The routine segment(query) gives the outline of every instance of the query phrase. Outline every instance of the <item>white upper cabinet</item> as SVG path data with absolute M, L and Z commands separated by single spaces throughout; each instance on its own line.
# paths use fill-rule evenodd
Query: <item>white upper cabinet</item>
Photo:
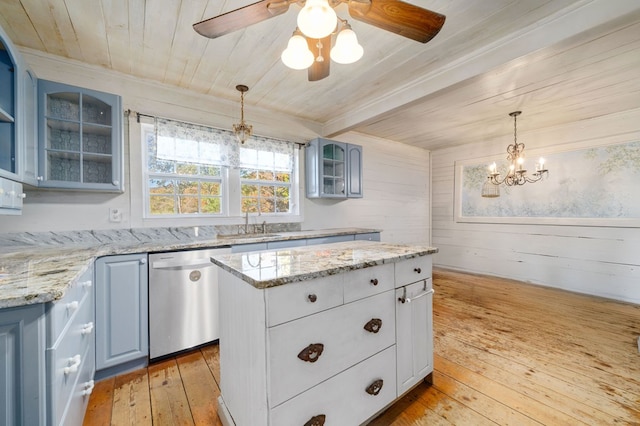
M 317 138 L 309 142 L 305 151 L 306 185 L 306 194 L 308 198 L 332 198 L 336 199 L 353 198 L 363 197 L 362 182 L 362 146 L 350 144 L 319 138 Z

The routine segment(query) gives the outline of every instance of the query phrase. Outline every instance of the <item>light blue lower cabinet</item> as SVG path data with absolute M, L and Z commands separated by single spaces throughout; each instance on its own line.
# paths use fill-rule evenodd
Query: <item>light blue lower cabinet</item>
M 45 336 L 45 325 L 44 304 L 36 304 L 23 307 L 0 309 L 0 424 L 7 425 L 45 425 L 45 362 L 44 358 Z
M 81 425 L 94 383 L 93 378 L 95 371 L 95 340 L 94 281 L 93 267 L 90 267 L 80 278 L 70 285 L 62 299 L 46 304 L 47 331 L 46 336 L 47 348 L 45 353 L 47 384 L 47 425 Z
M 350 241 L 354 241 L 354 234 L 344 235 L 331 236 L 315 238 L 311 238 L 307 239 L 307 245 L 326 244 L 330 243 L 334 243 Z
M 268 242 L 267 247 L 269 250 L 276 249 L 291 248 L 296 247 L 307 246 L 306 239 L 300 239 L 296 240 L 287 240 Z
M 147 253 L 103 257 L 96 260 L 96 380 L 128 370 L 146 365 L 149 353 L 148 324 L 148 280 Z
M 379 232 L 371 232 L 373 233 L 369 233 L 357 234 L 355 236 L 355 240 L 360 240 L 377 241 L 381 241 Z

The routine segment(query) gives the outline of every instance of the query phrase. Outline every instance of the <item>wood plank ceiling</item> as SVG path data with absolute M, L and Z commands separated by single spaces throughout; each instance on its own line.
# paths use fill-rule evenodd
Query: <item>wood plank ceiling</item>
M 191 24 L 250 3 L 254 0 L 3 0 L 0 4 L 0 24 L 18 46 L 79 61 L 231 101 L 237 100 L 236 84 L 247 84 L 251 89 L 245 100 L 247 107 L 253 106 L 319 123 L 326 137 L 352 130 L 430 149 L 473 142 L 512 133 L 509 111 L 523 109 L 522 127 L 548 127 L 608 114 L 640 106 L 640 2 L 632 0 L 409 0 L 413 3 L 448 16 L 442 31 L 429 43 L 421 44 L 353 20 L 349 20 L 365 50 L 364 58 L 352 65 L 331 64 L 331 76 L 318 82 L 308 82 L 306 72 L 290 70 L 279 59 L 294 28 L 298 6 L 292 6 L 288 13 L 210 41 L 194 32 Z M 344 4 L 336 8 L 341 17 L 350 18 Z

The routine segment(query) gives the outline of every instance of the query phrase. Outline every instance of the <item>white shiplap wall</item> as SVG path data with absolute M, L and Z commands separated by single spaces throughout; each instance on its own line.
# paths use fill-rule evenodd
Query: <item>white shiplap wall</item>
M 302 229 L 318 229 L 342 227 L 363 227 L 383 229 L 383 240 L 392 242 L 429 241 L 429 152 L 423 149 L 398 144 L 394 142 L 352 133 L 344 135 L 338 140 L 360 144 L 364 147 L 364 198 L 335 202 L 323 200 L 307 200 L 304 196 L 303 166 L 301 170 L 300 189 Z M 27 196 L 21 216 L 3 216 L 0 222 L 0 233 L 175 226 L 187 226 L 241 223 L 244 218 L 222 220 L 210 219 L 143 219 L 141 196 L 141 148 L 139 123 L 131 116 L 130 131 L 125 130 L 125 192 L 121 194 L 109 194 L 68 191 L 37 190 L 26 187 Z M 210 97 L 116 73 L 28 50 L 24 56 L 39 77 L 122 95 L 124 109 L 224 128 L 239 120 L 239 103 L 231 103 Z M 317 136 L 318 124 L 251 108 L 246 110 L 247 119 L 258 134 L 297 141 L 306 141 Z M 122 223 L 109 223 L 109 208 L 119 208 L 123 215 Z M 304 164 L 304 155 L 300 154 L 300 164 Z
M 590 226 L 565 226 L 508 224 L 457 223 L 454 217 L 454 166 L 456 161 L 500 155 L 510 142 L 508 138 L 482 142 L 462 148 L 437 150 L 432 152 L 432 186 L 433 244 L 441 251 L 433 257 L 437 266 L 478 273 L 506 277 L 533 283 L 637 303 L 640 303 L 640 229 Z M 565 144 L 573 149 L 601 144 L 640 141 L 640 109 L 633 109 L 620 113 L 527 133 L 519 130 L 518 139 L 526 143 L 528 149 L 555 149 Z M 558 163 L 553 167 L 563 167 Z M 636 196 L 640 197 L 640 187 Z

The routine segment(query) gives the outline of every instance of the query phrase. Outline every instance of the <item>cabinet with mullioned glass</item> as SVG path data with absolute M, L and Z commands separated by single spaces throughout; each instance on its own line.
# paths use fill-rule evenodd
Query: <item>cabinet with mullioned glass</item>
M 362 146 L 344 143 L 320 138 L 316 138 L 308 143 L 305 151 L 306 183 L 306 197 L 311 198 L 332 198 L 336 199 L 351 198 L 359 198 L 363 196 L 362 185 Z
M 38 85 L 39 146 L 39 167 L 38 186 L 54 188 L 121 192 L 123 188 L 122 179 L 122 117 L 121 98 L 115 95 L 49 81 L 39 80 Z

